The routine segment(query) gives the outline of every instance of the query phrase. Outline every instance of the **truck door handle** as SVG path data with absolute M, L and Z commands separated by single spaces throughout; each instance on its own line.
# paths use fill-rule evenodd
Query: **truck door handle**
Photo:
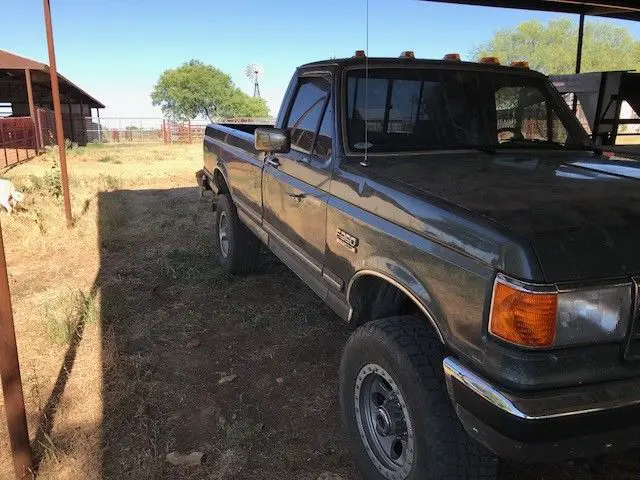
M 287 195 L 292 198 L 298 201 L 299 202 L 304 198 L 307 196 L 303 193 L 297 194 L 289 193 L 288 191 Z
M 266 160 L 267 163 L 275 168 L 277 168 L 281 165 L 280 162 L 277 157 L 268 157 Z

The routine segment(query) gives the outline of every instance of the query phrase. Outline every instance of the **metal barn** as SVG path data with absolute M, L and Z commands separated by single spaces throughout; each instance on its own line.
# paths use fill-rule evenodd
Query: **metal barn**
M 49 66 L 0 49 L 0 166 L 7 166 L 34 156 L 47 145 L 55 142 L 55 136 Z M 64 137 L 83 146 L 89 141 L 86 131 L 91 130 L 91 125 L 86 122 L 85 117 L 92 117 L 93 108 L 97 117 L 105 105 L 63 76 L 58 74 L 62 107 Z

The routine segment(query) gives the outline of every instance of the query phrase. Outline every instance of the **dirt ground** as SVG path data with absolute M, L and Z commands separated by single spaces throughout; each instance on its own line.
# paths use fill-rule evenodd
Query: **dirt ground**
M 55 180 L 55 155 L 48 155 L 12 169 L 6 175 L 28 194 L 26 203 L 12 216 L 2 215 L 30 431 L 41 479 L 257 479 L 314 480 L 325 471 L 353 480 L 360 479 L 345 444 L 337 402 L 337 365 L 349 331 L 312 292 L 273 256 L 265 253 L 259 271 L 247 276 L 226 276 L 212 259 L 211 209 L 208 200 L 198 198 L 193 174 L 201 165 L 201 146 L 119 146 L 79 148 L 70 155 L 71 186 L 76 227 L 66 230 Z M 637 451 L 592 460 L 549 465 L 501 465 L 500 480 L 639 479 L 640 462 Z M 204 460 L 200 466 L 174 466 L 166 461 L 167 453 L 204 452 Z M 0 478 L 11 478 L 3 408 L 0 419 Z

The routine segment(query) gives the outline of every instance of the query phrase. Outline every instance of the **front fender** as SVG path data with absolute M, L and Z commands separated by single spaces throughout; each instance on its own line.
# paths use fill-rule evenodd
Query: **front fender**
M 373 256 L 363 261 L 348 283 L 346 294 L 347 300 L 351 307 L 351 299 L 352 289 L 359 279 L 368 276 L 374 276 L 387 281 L 400 290 L 412 300 L 429 321 L 435 330 L 441 342 L 444 343 L 448 333 L 448 327 L 444 312 L 437 300 L 409 269 L 405 266 L 392 259 L 378 256 Z

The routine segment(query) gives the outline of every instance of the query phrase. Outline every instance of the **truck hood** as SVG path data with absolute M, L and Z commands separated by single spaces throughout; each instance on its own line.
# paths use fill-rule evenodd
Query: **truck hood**
M 436 153 L 375 159 L 371 173 L 408 186 L 417 193 L 436 196 L 483 217 L 528 240 L 534 249 L 546 280 L 552 282 L 616 277 L 640 273 L 640 162 L 623 158 L 608 159 L 588 152 L 539 150 L 533 151 L 503 152 L 492 154 L 461 152 L 440 154 Z

